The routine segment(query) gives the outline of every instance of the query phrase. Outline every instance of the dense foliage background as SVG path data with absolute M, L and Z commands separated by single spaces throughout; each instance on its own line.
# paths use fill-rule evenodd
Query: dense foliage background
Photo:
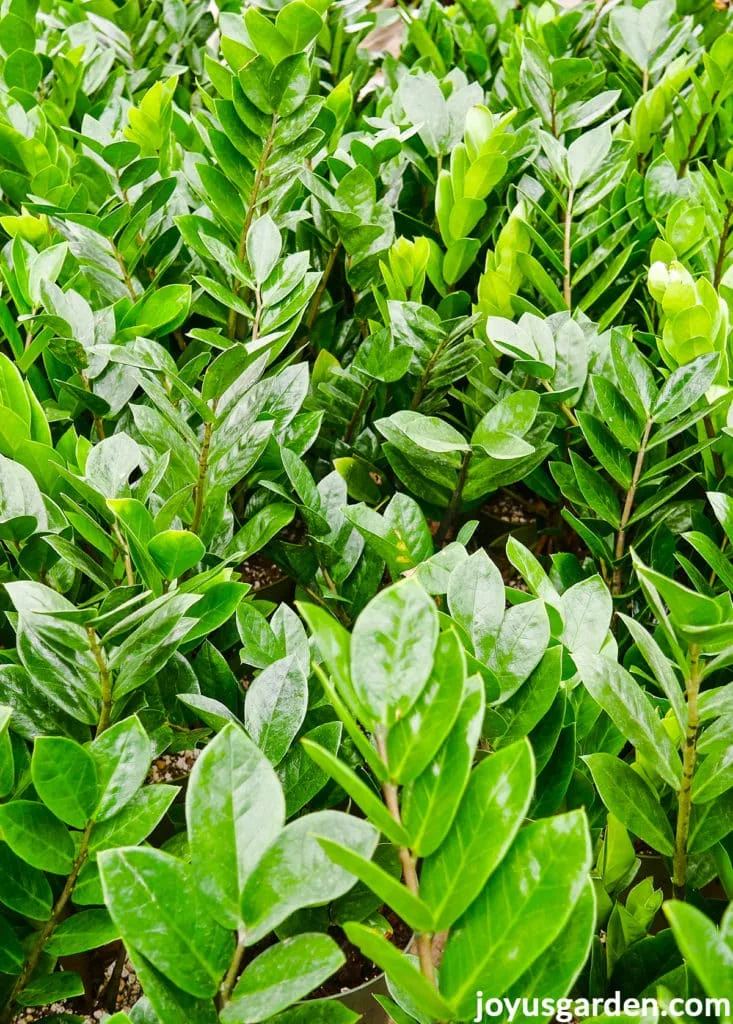
M 0 0 L 0 1021 L 108 1019 L 137 1024 L 353 1024 L 347 990 L 372 981 L 366 1014 L 401 1024 L 473 1020 L 478 989 L 487 997 L 657 997 L 658 1010 L 630 1017 L 651 1024 L 674 997 L 733 999 L 733 558 L 733 330 L 733 14 L 725 0 L 598 0 L 576 4 L 467 0 L 377 6 L 367 0 L 226 0 Z

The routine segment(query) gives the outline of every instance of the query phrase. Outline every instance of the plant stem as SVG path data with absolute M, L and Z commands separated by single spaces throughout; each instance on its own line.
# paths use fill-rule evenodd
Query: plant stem
M 722 481 L 725 475 L 725 470 L 720 453 L 710 448 L 712 457 L 714 473 L 718 481 Z M 703 418 L 703 424 L 708 438 L 713 439 L 718 436 L 716 429 L 709 415 Z
M 190 527 L 192 533 L 198 534 L 201 524 L 203 514 L 207 472 L 213 423 L 209 421 L 204 424 L 204 433 L 201 451 L 199 458 L 199 468 L 197 481 L 194 488 L 194 512 Z
M 343 442 L 348 445 L 351 441 L 356 427 L 370 397 L 375 383 L 371 382 L 363 388 L 362 393 L 349 421 L 345 430 L 343 437 Z
M 87 631 L 90 647 L 99 671 L 99 676 L 102 699 L 102 708 L 96 731 L 97 736 L 106 730 L 110 723 L 112 703 L 112 693 L 111 674 L 98 641 L 97 634 L 93 627 L 88 627 Z
M 572 260 L 572 249 L 571 242 L 572 220 L 574 197 L 574 188 L 569 188 L 568 197 L 564 220 L 564 228 L 563 261 L 565 270 L 564 281 L 564 298 L 569 311 L 572 307 L 572 289 L 571 282 Z
M 614 569 L 612 591 L 615 597 L 621 593 L 622 585 L 622 568 L 620 564 L 625 552 L 626 531 L 633 509 L 636 492 L 643 468 L 650 433 L 652 426 L 652 420 L 647 420 L 645 426 L 635 464 L 630 487 L 627 493 L 622 513 L 620 525 L 616 538 L 614 557 L 616 564 Z
M 721 233 L 719 247 L 715 267 L 713 281 L 713 285 L 716 290 L 719 288 L 722 276 L 728 238 L 731 230 L 731 222 L 733 218 L 733 202 L 728 203 Z
M 246 254 L 246 242 L 253 218 L 259 195 L 265 176 L 267 163 L 271 154 L 274 143 L 274 137 L 278 122 L 278 117 L 274 114 L 257 168 L 247 211 L 237 249 L 237 255 L 240 261 L 244 261 Z M 230 308 L 228 315 L 228 337 L 232 340 L 236 337 L 237 319 L 237 311 Z M 233 293 L 238 296 L 240 289 L 240 281 L 234 280 L 232 288 Z
M 244 929 L 240 929 L 238 935 L 238 941 L 229 966 L 221 985 L 216 1000 L 217 1007 L 220 1011 L 230 1001 L 231 994 L 239 974 L 246 947 Z
M 446 335 L 438 344 L 430 356 L 427 362 L 424 370 L 419 380 L 411 402 L 410 411 L 417 411 L 422 400 L 426 386 L 429 381 L 436 363 L 442 354 L 449 337 Z
M 135 582 L 133 565 L 131 559 L 129 548 L 123 536 L 117 523 L 113 523 L 112 531 L 114 536 L 119 550 L 122 555 L 124 564 L 127 583 L 130 586 L 134 586 Z
M 87 858 L 90 836 L 94 822 L 90 820 L 83 831 L 80 845 L 70 873 L 49 917 L 38 934 L 35 944 L 14 984 L 0 1017 L 0 1024 L 10 1024 L 18 996 L 31 979 L 37 967 L 45 947 L 59 923 L 68 903 L 79 874 Z
M 686 685 L 688 717 L 683 756 L 683 771 L 682 782 L 678 798 L 678 808 L 672 878 L 675 899 L 685 900 L 686 896 L 688 865 L 688 853 L 687 848 L 690 822 L 692 782 L 697 758 L 697 736 L 699 725 L 699 719 L 697 701 L 701 681 L 699 664 L 700 650 L 698 645 L 694 644 L 689 647 L 690 657 L 690 669 Z
M 330 252 L 318 286 L 311 300 L 305 320 L 305 325 L 308 330 L 311 329 L 317 317 L 321 300 L 325 291 L 339 251 L 341 246 L 341 241 L 339 240 Z
M 559 408 L 568 420 L 571 426 L 578 427 L 579 423 L 575 415 L 566 402 L 560 402 Z M 543 379 L 542 384 L 549 393 L 552 393 L 552 387 L 548 381 Z
M 676 178 L 680 179 L 684 177 L 690 162 L 694 156 L 698 141 L 709 118 L 713 112 L 714 108 L 719 96 L 719 89 L 710 96 L 710 110 L 702 115 L 699 120 L 695 130 L 690 139 L 685 157 L 681 161 Z
M 435 538 L 437 546 L 440 547 L 457 517 L 472 455 L 470 448 L 464 455 L 459 472 L 458 480 L 445 513 L 441 521 Z
M 435 985 L 435 973 L 433 959 L 432 937 L 429 933 L 417 932 L 416 936 L 419 962 L 422 974 L 431 984 Z M 399 847 L 398 851 L 401 864 L 404 883 L 414 896 L 419 897 L 419 880 L 416 868 L 416 858 L 412 851 L 405 847 Z M 390 814 L 397 823 L 402 824 L 397 786 L 389 782 L 384 782 L 383 787 L 384 799 Z M 381 761 L 387 766 L 387 755 L 385 739 L 383 732 L 377 732 L 376 737 L 377 748 Z

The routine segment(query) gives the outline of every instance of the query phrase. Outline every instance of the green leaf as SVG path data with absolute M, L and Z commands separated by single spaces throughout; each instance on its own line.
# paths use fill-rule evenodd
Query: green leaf
M 278 773 L 285 796 L 286 816 L 290 817 L 311 801 L 316 794 L 320 792 L 329 780 L 329 774 L 312 759 L 302 744 L 294 744 L 290 749 L 278 767 Z M 305 734 L 303 738 L 318 744 L 330 753 L 335 755 L 339 748 L 343 731 L 342 722 L 323 722 Z
M 346 958 L 332 938 L 326 934 L 304 933 L 271 946 L 249 963 L 240 977 L 232 994 L 232 999 L 220 1015 L 224 1024 L 238 1024 L 243 1021 L 255 1024 L 268 1018 L 306 996 L 341 967 Z
M 341 786 L 379 830 L 398 845 L 407 845 L 408 839 L 406 831 L 392 816 L 384 804 L 371 787 L 364 782 L 354 771 L 334 754 L 305 736 L 301 742 L 309 756 Z
M 84 985 L 80 976 L 72 971 L 62 971 L 38 976 L 33 979 L 24 987 L 19 1000 L 23 1006 L 43 1006 L 84 995 Z
M 402 798 L 403 823 L 409 837 L 409 846 L 423 858 L 438 848 L 450 829 L 468 780 L 471 766 L 482 727 L 485 707 L 484 686 L 479 676 L 472 676 L 467 679 L 457 720 L 443 745 L 430 765 L 413 781 L 404 788 Z
M 154 849 L 129 848 L 103 851 L 98 858 L 106 906 L 126 945 L 135 947 L 175 985 L 192 996 L 209 997 L 216 993 L 232 953 L 232 936 L 212 919 L 193 879 L 191 868 L 180 860 Z
M 733 742 L 707 755 L 698 767 L 693 779 L 692 792 L 692 801 L 696 804 L 703 804 L 718 797 L 733 786 L 733 780 L 731 769 L 733 762 Z
M 490 756 L 473 770 L 453 824 L 441 846 L 424 861 L 420 879 L 420 894 L 435 916 L 435 931 L 444 931 L 466 910 L 506 854 L 523 821 L 529 806 L 534 785 L 534 760 L 529 742 L 523 740 Z
M 591 450 L 600 464 L 617 484 L 628 490 L 631 484 L 632 475 L 629 458 L 603 423 L 590 414 L 579 410 L 577 417 L 586 440 Z
M 39 737 L 35 742 L 31 765 L 32 777 L 37 794 L 54 815 L 66 823 L 80 829 L 84 828 L 98 806 L 99 794 L 95 762 L 90 752 L 74 741 L 63 737 Z
M 499 680 L 501 688 L 499 702 L 506 700 L 514 694 L 530 675 L 542 659 L 550 639 L 550 625 L 544 602 L 540 600 L 531 600 L 509 608 L 504 617 L 494 644 L 490 647 L 486 663 Z
M 18 88 L 28 92 L 33 93 L 39 85 L 43 71 L 40 59 L 34 53 L 16 48 L 8 57 L 3 68 L 3 77 L 8 88 Z
M 476 988 L 502 995 L 560 935 L 587 883 L 591 857 L 590 841 L 584 813 L 575 811 L 531 824 L 519 832 L 509 852 L 482 891 L 451 932 L 443 956 L 440 985 L 442 993 L 456 1008 L 459 1019 L 475 1015 Z
M 279 259 L 282 246 L 282 239 L 279 231 L 269 214 L 266 214 L 254 221 L 247 236 L 246 246 L 247 254 L 257 285 L 261 286 L 270 275 Z
M 186 797 L 188 832 L 193 866 L 200 887 L 210 904 L 212 915 L 224 926 L 233 929 L 239 925 L 241 896 L 246 882 L 264 852 L 277 837 L 285 821 L 285 807 L 281 786 L 269 761 L 240 728 L 229 723 L 209 744 L 197 761 L 190 779 Z
M 75 914 L 63 921 L 55 930 L 45 949 L 53 957 L 74 955 L 103 946 L 119 938 L 119 932 L 105 909 L 93 909 Z
M 376 893 L 393 911 L 413 929 L 420 932 L 435 932 L 433 916 L 430 909 L 424 901 L 414 894 L 396 878 L 377 864 L 360 856 L 342 845 L 324 838 L 319 838 L 320 844 L 332 861 L 349 871 Z
M 616 726 L 667 783 L 676 791 L 681 786 L 682 766 L 678 754 L 647 696 L 630 674 L 612 659 L 599 655 L 582 655 L 575 658 L 581 678 L 594 700 L 604 709 Z
M 147 682 L 163 668 L 173 655 L 182 641 L 196 624 L 196 620 L 185 615 L 200 598 L 198 594 L 178 593 L 169 596 L 114 651 L 108 662 L 109 668 L 115 672 L 113 695 L 115 700 L 119 700 Z
M 559 1000 L 570 992 L 588 957 L 595 931 L 596 917 L 596 900 L 594 883 L 589 879 L 570 915 L 562 934 L 562 941 L 555 942 L 538 957 L 529 968 L 510 988 L 505 997 L 512 1002 L 515 998 L 530 999 L 528 1006 L 533 1007 L 535 998 L 539 998 L 541 1007 L 543 999 Z M 539 1019 L 549 1021 L 552 1015 L 540 1013 Z M 509 1014 L 505 1014 L 502 1020 L 506 1020 Z
M 386 747 L 389 778 L 400 784 L 410 782 L 426 769 L 448 735 L 458 715 L 466 676 L 465 655 L 460 640 L 452 629 L 440 635 L 436 648 L 432 672 L 418 699 L 408 713 L 394 724 L 387 734 Z
M 501 574 L 484 550 L 479 549 L 458 565 L 450 574 L 447 595 L 448 604 L 451 615 L 465 631 L 471 640 L 474 652 L 478 658 L 485 661 L 494 645 L 504 614 L 505 605 L 504 584 Z
M 3 974 L 16 976 L 20 974 L 24 966 L 25 956 L 23 947 L 14 930 L 4 918 L 0 916 L 0 970 Z
M 368 859 L 373 853 L 378 842 L 378 832 L 368 823 L 358 818 L 336 811 L 322 811 L 302 816 L 286 826 L 265 853 L 247 880 L 242 897 L 242 913 L 248 945 L 257 942 L 293 912 L 304 907 L 323 905 L 348 891 L 354 883 L 354 876 L 344 869 L 333 864 L 322 849 L 317 837 L 330 838 L 347 846 Z
M 717 353 L 708 353 L 680 367 L 671 374 L 657 397 L 651 412 L 653 420 L 658 423 L 666 423 L 685 412 L 701 398 L 712 384 L 718 370 L 719 358 Z
M 687 726 L 687 712 L 681 685 L 671 662 L 652 635 L 639 623 L 634 619 L 619 612 L 620 617 L 629 631 L 637 647 L 641 652 L 651 669 L 653 674 L 671 705 L 680 728 L 680 733 L 685 733 Z
M 378 723 L 389 726 L 405 714 L 415 702 L 429 678 L 438 636 L 438 617 L 436 607 L 416 580 L 407 579 L 382 590 L 369 604 L 356 621 L 351 638 L 352 683 L 358 700 L 371 716 L 371 724 Z
M 302 52 L 321 30 L 323 23 L 317 11 L 302 0 L 291 0 L 278 13 L 275 23 L 276 30 L 289 42 L 292 53 Z
M 94 741 L 90 749 L 96 764 L 99 789 L 101 796 L 94 814 L 95 822 L 103 821 L 117 814 L 135 795 L 144 781 L 149 768 L 152 754 L 151 742 L 138 718 L 134 715 L 113 725 Z
M 12 910 L 34 920 L 45 921 L 50 916 L 53 903 L 53 895 L 50 885 L 41 871 L 33 867 L 22 857 L 15 854 L 6 842 L 0 842 L 0 871 L 3 881 L 0 891 L 0 903 Z
M 74 845 L 66 826 L 43 805 L 32 800 L 15 800 L 0 806 L 0 835 L 15 854 L 37 869 L 60 875 L 69 875 L 74 861 Z
M 585 757 L 602 800 L 610 812 L 632 832 L 660 853 L 671 857 L 674 853 L 674 838 L 671 826 L 655 792 L 636 771 L 619 758 L 608 753 L 596 753 Z
M 148 552 L 165 579 L 172 580 L 177 578 L 190 569 L 197 565 L 205 553 L 205 546 L 196 535 L 186 530 L 166 530 L 153 537 L 148 544 Z
M 731 961 L 730 930 L 718 930 L 710 919 L 694 906 L 675 900 L 664 903 L 664 910 L 680 950 L 708 996 L 712 998 L 728 1000 L 728 1006 L 733 1005 L 733 965 Z
M 248 690 L 245 701 L 244 722 L 246 730 L 258 746 L 275 766 L 282 760 L 304 721 L 308 704 L 308 692 L 307 681 L 294 655 L 275 662 L 261 671 Z
M 359 947 L 364 955 L 383 969 L 392 983 L 407 993 L 424 1014 L 438 1020 L 454 1020 L 453 1009 L 406 955 L 401 952 L 377 931 L 362 924 L 352 922 L 344 926 L 344 930 L 350 942 Z
M 571 451 L 570 455 L 572 467 L 575 473 L 577 482 L 586 504 L 603 520 L 617 530 L 620 525 L 620 507 L 617 495 L 610 484 L 578 454 Z
M 142 788 L 132 798 L 121 811 L 102 822 L 95 822 L 90 834 L 89 855 L 92 861 L 101 850 L 117 847 L 137 845 L 147 838 L 163 817 L 180 790 L 177 786 L 156 783 Z

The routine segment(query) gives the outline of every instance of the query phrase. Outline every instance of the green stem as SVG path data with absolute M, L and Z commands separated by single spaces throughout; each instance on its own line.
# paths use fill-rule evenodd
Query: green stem
M 240 929 L 238 933 L 238 941 L 229 966 L 218 993 L 216 1000 L 217 1007 L 220 1011 L 227 1005 L 230 999 L 232 991 L 239 975 L 246 948 L 244 930 Z
M 200 455 L 197 481 L 194 487 L 194 513 L 190 526 L 191 532 L 198 534 L 203 516 L 206 482 L 213 424 L 210 420 L 204 424 L 204 436 Z
M 674 897 L 684 901 L 686 897 L 688 866 L 688 841 L 691 810 L 692 783 L 697 757 L 697 737 L 699 725 L 699 718 L 697 702 L 701 680 L 699 663 L 700 651 L 699 646 L 692 644 L 690 648 L 690 670 L 686 685 L 688 717 L 683 756 L 683 771 L 682 782 L 678 798 L 678 808 L 672 878 Z
M 691 137 L 686 154 L 680 164 L 677 175 L 678 180 L 684 177 L 690 162 L 694 156 L 698 141 L 702 135 L 720 94 L 718 89 L 710 96 L 710 110 L 701 116 L 694 132 Z
M 424 932 L 417 932 L 416 939 L 421 972 L 432 985 L 436 985 L 433 957 L 433 949 L 432 934 Z M 418 857 L 407 847 L 399 847 L 398 852 L 402 868 L 403 881 L 412 894 L 419 898 L 419 880 L 416 866 Z M 397 785 L 386 781 L 382 786 L 385 803 L 392 817 L 398 824 L 402 824 Z M 377 748 L 380 758 L 386 767 L 388 762 L 385 738 L 383 731 L 375 734 Z
M 713 285 L 716 290 L 719 288 L 722 277 L 728 239 L 731 228 L 731 222 L 733 218 L 733 201 L 727 205 L 727 209 L 723 224 L 715 267 L 713 281 Z
M 564 280 L 564 298 L 569 311 L 572 307 L 572 287 L 571 283 L 572 265 L 572 249 L 571 240 L 574 194 L 574 188 L 569 188 L 568 197 L 564 220 L 563 264 L 565 269 Z
M 21 972 L 16 979 L 0 1017 L 0 1024 L 10 1024 L 16 1005 L 18 997 L 31 979 L 37 968 L 45 947 L 59 924 L 70 898 L 80 872 L 87 858 L 91 831 L 94 823 L 91 819 L 83 831 L 80 845 L 70 873 L 48 919 L 40 931 Z
M 246 254 L 246 243 L 262 185 L 264 181 L 267 165 L 274 143 L 274 138 L 279 118 L 274 114 L 272 121 L 257 168 L 247 211 L 239 241 L 237 252 L 238 260 L 244 261 Z M 231 308 L 228 315 L 228 337 L 233 341 L 236 335 L 237 323 L 237 311 Z M 232 289 L 235 295 L 239 295 L 240 281 L 234 280 Z
M 98 667 L 102 702 L 101 712 L 95 735 L 98 736 L 108 728 L 111 720 L 112 696 L 112 690 L 111 673 L 99 643 L 96 632 L 93 627 L 88 627 L 87 632 L 91 651 Z
M 457 516 L 459 511 L 472 455 L 470 448 L 464 455 L 459 472 L 458 480 L 445 513 L 440 523 L 436 536 L 436 544 L 439 548 L 445 539 Z
M 363 388 L 362 393 L 349 421 L 345 430 L 343 437 L 343 443 L 348 444 L 351 442 L 354 432 L 374 388 L 374 382 L 371 382 Z
M 652 421 L 648 420 L 645 426 L 636 460 L 631 483 L 626 498 L 616 539 L 614 555 L 615 565 L 613 576 L 612 591 L 615 597 L 621 593 L 623 579 L 621 561 L 625 552 L 626 534 L 627 526 L 633 510 L 636 493 L 643 468 L 650 433 L 652 426 Z
M 317 317 L 322 298 L 325 291 L 339 251 L 341 247 L 341 241 L 339 240 L 334 248 L 330 252 L 318 286 L 312 298 L 305 320 L 305 325 L 308 330 L 311 329 Z
M 130 554 L 129 548 L 123 536 L 117 523 L 113 523 L 112 531 L 114 536 L 119 550 L 123 558 L 125 570 L 127 585 L 132 586 L 135 584 L 134 571 Z

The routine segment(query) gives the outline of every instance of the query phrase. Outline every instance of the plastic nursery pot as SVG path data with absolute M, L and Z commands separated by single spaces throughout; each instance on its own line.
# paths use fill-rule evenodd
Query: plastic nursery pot
M 382 972 L 375 977 L 355 988 L 326 997 L 329 1000 L 338 1000 L 361 1017 L 363 1024 L 385 1024 L 388 1018 L 384 1010 L 379 1004 L 374 997 L 378 995 L 389 995 L 385 976 Z

